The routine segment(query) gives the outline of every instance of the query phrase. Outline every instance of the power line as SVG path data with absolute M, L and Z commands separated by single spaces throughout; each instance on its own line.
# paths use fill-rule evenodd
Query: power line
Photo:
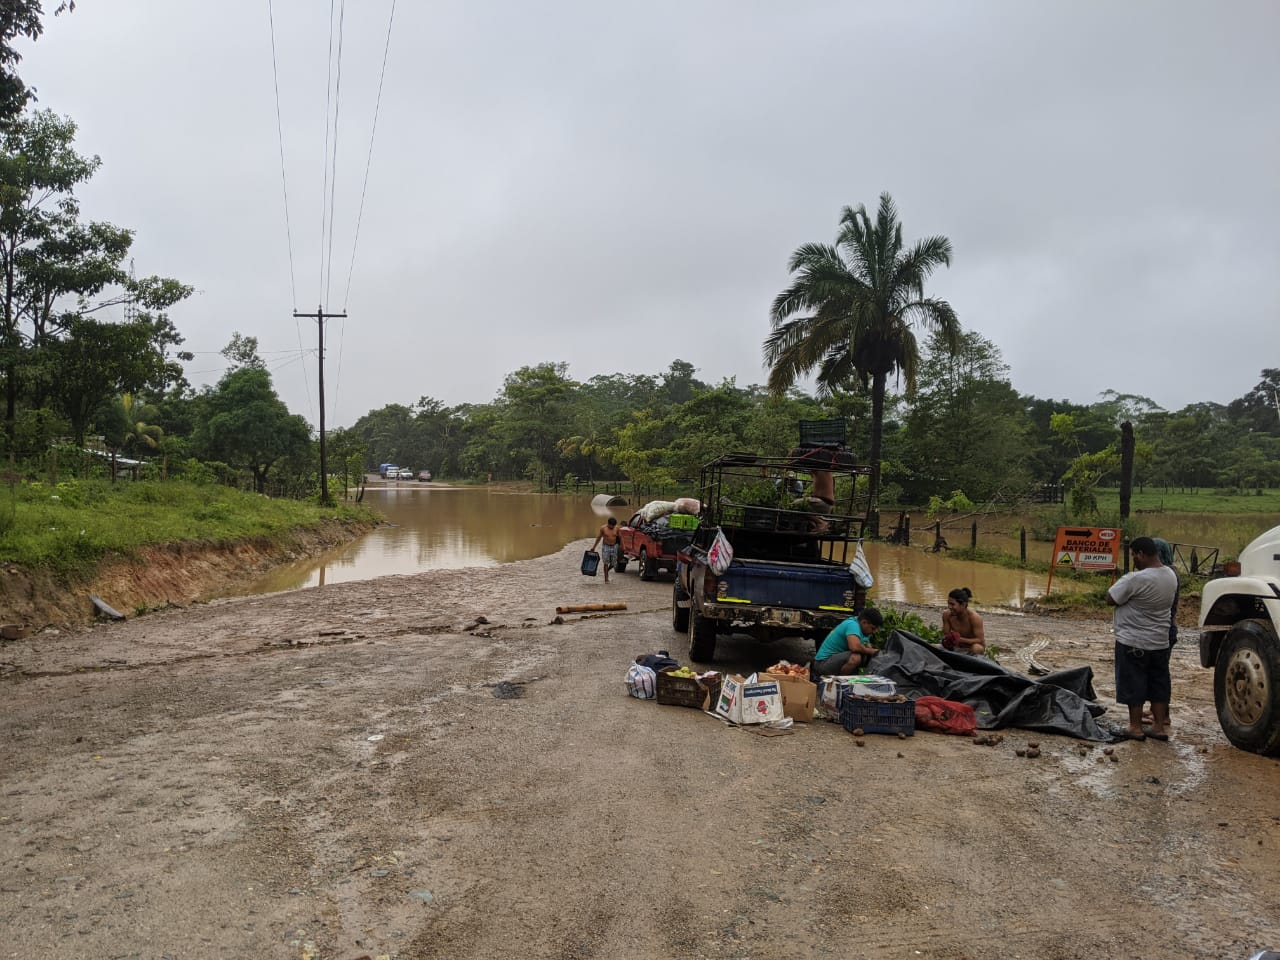
M 325 302 L 328 303 L 332 273 L 332 252 L 336 206 L 336 171 L 338 152 L 338 138 L 341 97 L 342 61 L 345 15 L 345 0 L 341 0 L 339 7 L 338 46 L 336 66 L 336 79 L 334 91 L 332 174 L 330 179 L 329 216 L 329 234 L 327 244 L 325 275 Z
M 371 166 L 372 153 L 380 109 L 380 105 L 387 64 L 396 4 L 396 0 L 392 0 L 384 48 L 384 52 L 367 155 L 366 164 L 353 239 L 351 263 L 343 299 L 343 309 L 345 310 L 349 296 L 367 188 Z
M 395 14 L 396 0 L 392 0 L 384 45 L 384 50 L 366 159 L 366 168 L 364 172 L 360 198 L 353 236 L 351 259 L 343 299 L 343 312 L 346 312 L 350 292 L 371 166 L 372 153 L 380 110 L 380 104 L 385 78 Z M 335 381 L 334 412 L 336 416 L 338 398 L 340 394 L 345 326 L 345 318 L 340 327 L 339 335 L 338 366 Z
M 292 251 L 291 227 L 289 213 L 285 159 L 278 79 L 278 72 L 272 0 L 268 0 L 268 8 L 272 54 L 273 80 L 277 121 L 278 139 L 281 168 L 289 263 L 292 303 L 296 309 L 296 293 L 295 272 Z
M 322 213 L 320 227 L 319 249 L 320 287 L 320 295 L 323 300 L 325 285 L 325 262 L 327 203 L 327 196 L 329 192 L 329 181 L 330 111 L 333 75 L 333 44 L 335 0 L 330 0 L 329 39 L 326 87 L 324 151 L 323 158 Z

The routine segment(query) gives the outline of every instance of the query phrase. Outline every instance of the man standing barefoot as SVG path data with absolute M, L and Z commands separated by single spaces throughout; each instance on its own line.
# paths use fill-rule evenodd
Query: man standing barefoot
M 1129 718 L 1126 734 L 1130 739 L 1143 740 L 1148 736 L 1157 740 L 1169 740 L 1169 701 L 1171 696 L 1169 627 L 1171 606 L 1178 587 L 1176 573 L 1161 561 L 1154 541 L 1148 537 L 1138 537 L 1130 545 L 1135 570 L 1119 579 L 1108 591 L 1107 603 L 1116 607 L 1114 618 L 1116 701 L 1128 706 Z M 1153 724 L 1148 732 L 1142 726 L 1143 704 L 1150 701 Z
M 616 518 L 610 516 L 607 522 L 599 528 L 598 534 L 591 548 L 594 552 L 596 545 L 603 541 L 601 552 L 601 562 L 603 569 L 605 583 L 609 582 L 610 573 L 616 564 L 618 556 L 619 542 L 619 532 Z

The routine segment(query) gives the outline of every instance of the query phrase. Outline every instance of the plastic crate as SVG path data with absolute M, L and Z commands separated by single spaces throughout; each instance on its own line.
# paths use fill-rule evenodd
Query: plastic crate
M 840 707 L 841 723 L 849 733 L 860 728 L 866 733 L 914 735 L 915 717 L 913 701 L 890 702 L 862 699 L 846 695 Z
M 689 531 L 697 529 L 699 522 L 699 518 L 693 515 L 673 513 L 668 516 L 668 524 L 671 529 Z
M 713 708 L 719 695 L 721 680 L 720 676 L 699 678 L 672 676 L 669 669 L 657 673 L 656 699 L 659 704 L 674 705 L 702 709 L 705 701 Z
M 847 426 L 845 420 L 837 418 L 820 420 L 799 420 L 800 447 L 814 446 L 823 447 L 841 447 L 845 445 L 847 438 Z

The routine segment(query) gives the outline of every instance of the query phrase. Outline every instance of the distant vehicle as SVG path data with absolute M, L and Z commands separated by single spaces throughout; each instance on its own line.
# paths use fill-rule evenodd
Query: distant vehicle
M 384 479 L 395 479 L 398 472 L 398 466 L 392 463 L 384 463 L 380 465 L 380 476 Z
M 417 474 L 417 479 L 422 482 L 430 482 L 432 479 L 432 474 L 430 470 L 422 470 Z
M 662 571 L 674 573 L 677 567 L 678 553 L 689 546 L 693 538 L 693 529 L 677 529 L 669 526 L 669 518 L 665 518 L 659 523 L 645 522 L 642 513 L 637 512 L 628 522 L 619 526 L 619 554 L 614 568 L 620 573 L 625 571 L 629 559 L 638 562 L 640 580 L 653 580 Z M 695 518 L 686 518 L 696 523 Z
M 397 475 L 397 479 L 402 480 L 413 480 L 415 476 L 414 472 L 409 468 L 400 468 Z

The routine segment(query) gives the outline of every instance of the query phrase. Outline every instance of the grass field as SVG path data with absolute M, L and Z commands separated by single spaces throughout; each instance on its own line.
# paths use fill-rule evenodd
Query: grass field
M 1131 510 L 1136 513 L 1149 512 L 1220 513 L 1270 513 L 1280 516 L 1280 489 L 1264 489 L 1258 492 L 1220 492 L 1208 489 L 1192 492 L 1148 488 L 1142 491 L 1134 491 L 1131 497 Z M 1119 489 L 1104 489 L 1097 493 L 1099 509 L 1105 512 L 1119 513 Z
M 0 494 L 0 561 L 30 568 L 46 568 L 63 574 L 83 572 L 111 552 L 127 552 L 142 545 L 184 542 L 216 544 L 260 537 L 281 537 L 298 528 L 313 526 L 330 519 L 371 519 L 373 514 L 361 507 L 341 506 L 325 509 L 312 502 L 270 498 L 220 486 L 198 485 L 180 481 L 116 483 L 70 480 L 51 485 L 38 482 L 21 484 Z

